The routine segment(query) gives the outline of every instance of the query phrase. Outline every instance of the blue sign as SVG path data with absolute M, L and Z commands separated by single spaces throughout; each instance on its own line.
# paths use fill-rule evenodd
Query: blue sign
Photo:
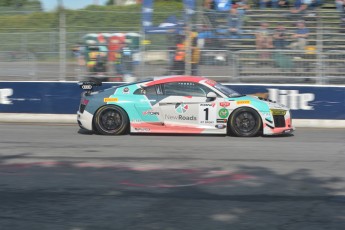
M 153 0 L 143 0 L 142 3 L 142 27 L 145 28 L 150 27 L 152 26 L 152 22 L 153 6 Z
M 290 107 L 293 118 L 304 119 L 338 119 L 345 120 L 345 87 L 327 86 L 300 86 L 288 85 L 290 86 L 282 85 L 230 85 L 231 88 L 241 93 L 255 95 L 260 97 L 267 98 Z
M 283 85 L 247 85 L 241 84 L 225 85 L 243 94 L 255 95 L 261 97 L 270 99 L 287 106 L 291 109 L 293 118 L 302 119 L 330 119 L 345 120 L 345 87 L 329 86 L 305 86 Z M 55 114 L 75 114 L 78 109 L 80 100 L 80 96 L 83 91 L 76 82 L 0 82 L 0 113 L 32 113 Z M 119 83 L 107 83 L 95 89 L 106 89 Z

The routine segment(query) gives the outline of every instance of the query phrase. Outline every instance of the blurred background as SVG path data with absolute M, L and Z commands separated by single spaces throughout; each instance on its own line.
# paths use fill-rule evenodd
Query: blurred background
M 67 80 L 81 80 L 89 78 L 99 78 L 103 81 L 128 81 L 147 77 L 177 74 L 200 75 L 224 82 L 259 83 L 345 84 L 345 45 L 344 10 L 342 1 L 326 0 L 320 1 L 292 0 L 288 1 L 264 0 L 129 0 L 78 1 L 48 0 L 8 0 L 0 2 L 0 80 L 26 81 Z

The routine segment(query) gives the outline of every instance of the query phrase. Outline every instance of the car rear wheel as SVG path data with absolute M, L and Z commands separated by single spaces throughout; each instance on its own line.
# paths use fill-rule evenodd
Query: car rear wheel
M 262 122 L 260 117 L 258 113 L 254 110 L 250 108 L 239 108 L 232 113 L 230 118 L 229 121 L 229 128 L 230 134 L 241 137 L 252 137 L 258 135 L 259 132 L 261 128 Z
M 126 133 L 128 129 L 127 128 L 129 124 L 129 120 L 127 114 L 122 108 L 112 105 L 106 105 L 98 110 L 95 115 L 95 119 L 94 121 L 95 127 L 99 133 L 106 135 L 119 135 L 124 134 Z

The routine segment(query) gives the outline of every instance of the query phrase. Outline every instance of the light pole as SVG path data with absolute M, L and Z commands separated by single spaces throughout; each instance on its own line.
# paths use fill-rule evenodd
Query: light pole
M 62 81 L 66 79 L 66 25 L 64 8 L 62 0 L 58 0 L 58 4 L 59 24 L 59 70 L 59 80 Z

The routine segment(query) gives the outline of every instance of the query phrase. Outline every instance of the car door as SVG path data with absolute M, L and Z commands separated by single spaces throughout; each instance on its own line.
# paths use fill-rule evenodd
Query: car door
M 163 125 L 162 114 L 159 107 L 157 103 L 157 94 L 156 87 L 154 84 L 153 86 L 145 87 L 137 89 L 133 94 L 136 98 L 136 102 L 134 105 L 138 115 L 139 115 L 137 120 L 133 122 L 131 123 L 141 123 L 141 124 L 146 127 L 149 123 L 149 125 L 156 125 L 161 126 Z
M 211 100 L 206 97 L 207 93 L 213 92 L 213 90 L 201 84 L 193 82 L 172 82 L 160 85 L 162 94 L 157 96 L 159 100 L 159 106 L 162 113 L 162 118 L 166 127 L 172 129 L 172 128 L 179 129 L 186 133 L 200 133 L 198 132 L 206 133 L 210 131 L 212 132 L 221 133 L 216 127 L 217 113 L 217 109 L 219 102 L 225 100 L 219 96 Z

